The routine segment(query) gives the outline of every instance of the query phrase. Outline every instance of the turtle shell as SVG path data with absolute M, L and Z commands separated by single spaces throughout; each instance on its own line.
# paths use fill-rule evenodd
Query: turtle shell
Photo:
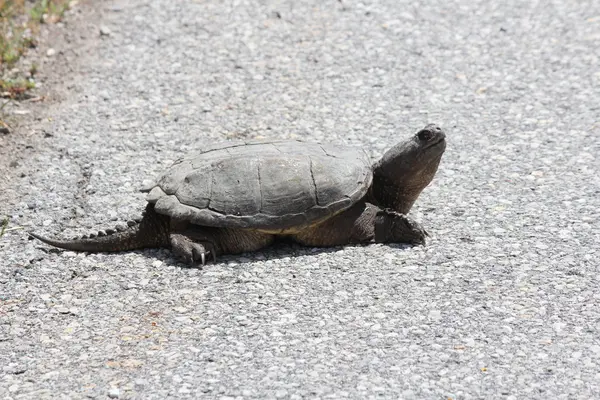
M 348 208 L 365 195 L 372 181 L 372 171 L 369 157 L 363 150 L 352 147 L 296 141 L 252 141 L 224 143 L 207 148 L 178 160 L 161 176 L 149 193 L 147 200 L 155 205 L 155 211 L 178 220 L 185 220 L 198 225 L 220 227 L 255 229 L 274 233 L 293 232 L 322 221 Z

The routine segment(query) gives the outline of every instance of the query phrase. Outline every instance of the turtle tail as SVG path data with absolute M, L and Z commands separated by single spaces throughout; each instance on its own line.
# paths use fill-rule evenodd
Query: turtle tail
M 169 245 L 170 221 L 169 217 L 156 213 L 154 209 L 153 205 L 149 204 L 141 218 L 134 221 L 127 221 L 127 227 L 118 227 L 114 230 L 99 231 L 98 234 L 87 235 L 70 240 L 59 240 L 46 238 L 37 234 L 29 232 L 29 235 L 47 244 L 64 249 L 74 251 L 99 252 L 115 252 L 145 248 L 168 247 Z

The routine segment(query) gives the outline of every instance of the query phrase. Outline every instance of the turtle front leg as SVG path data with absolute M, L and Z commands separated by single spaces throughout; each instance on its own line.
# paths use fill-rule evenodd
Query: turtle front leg
M 428 234 L 420 224 L 403 214 L 398 213 L 392 210 L 382 209 L 369 203 L 358 203 L 349 209 L 315 226 L 306 229 L 291 236 L 295 241 L 304 245 L 322 247 L 373 242 L 384 243 L 389 242 L 419 244 L 425 244 L 425 239 Z
M 421 224 L 405 215 L 389 209 L 384 209 L 377 211 L 374 221 L 374 231 L 375 235 L 374 240 L 378 243 L 383 243 L 392 242 L 397 243 L 426 244 L 426 236 L 429 236 L 428 232 L 423 228 Z

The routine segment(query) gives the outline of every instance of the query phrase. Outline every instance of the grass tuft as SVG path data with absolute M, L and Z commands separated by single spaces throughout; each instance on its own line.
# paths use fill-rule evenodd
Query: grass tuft
M 34 63 L 29 70 L 29 77 L 19 76 L 10 76 L 13 69 L 18 61 L 29 49 L 37 46 L 35 35 L 39 30 L 40 24 L 49 23 L 55 23 L 60 21 L 69 7 L 69 0 L 0 0 L 0 84 L 1 96 L 16 99 L 24 98 L 23 94 L 36 86 L 32 78 L 37 71 L 37 67 Z

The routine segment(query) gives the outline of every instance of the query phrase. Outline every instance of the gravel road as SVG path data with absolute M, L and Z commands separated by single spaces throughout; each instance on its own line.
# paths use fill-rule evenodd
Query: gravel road
M 48 105 L 29 131 L 2 138 L 5 144 L 27 134 L 31 146 L 8 155 L 11 184 L 0 192 L 0 214 L 9 215 L 9 230 L 0 241 L 0 399 L 114 398 L 131 399 L 201 398 L 504 399 L 600 399 L 600 52 L 600 1 L 370 1 L 123 0 L 100 2 L 92 16 L 71 25 L 70 41 L 57 36 L 55 57 L 61 79 L 54 89 L 62 99 Z M 237 138 L 296 138 L 364 146 L 373 157 L 432 121 L 448 132 L 448 147 L 437 176 L 411 211 L 433 236 L 426 247 L 371 245 L 323 250 L 282 245 L 259 253 L 225 257 L 201 271 L 181 264 L 165 249 L 112 254 L 87 254 L 59 251 L 27 238 L 26 230 L 67 237 L 109 227 L 140 214 L 145 198 L 138 190 L 178 157 L 205 143 Z

